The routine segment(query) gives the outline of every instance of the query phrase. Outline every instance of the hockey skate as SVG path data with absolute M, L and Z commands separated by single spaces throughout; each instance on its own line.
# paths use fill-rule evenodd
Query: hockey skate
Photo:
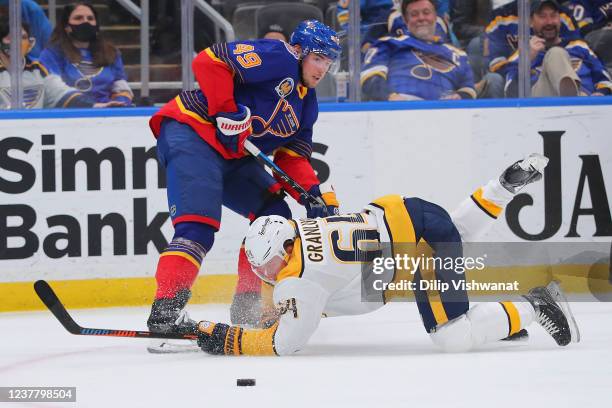
M 530 290 L 529 294 L 523 296 L 529 301 L 536 311 L 536 320 L 553 338 L 559 346 L 565 346 L 572 342 L 580 342 L 580 336 L 579 330 L 568 303 L 557 281 L 553 281 L 545 287 L 537 287 Z
M 174 298 L 160 299 L 154 301 L 151 309 L 151 313 L 147 321 L 147 325 L 150 331 L 161 333 L 174 333 L 188 334 L 197 332 L 197 322 L 189 318 L 188 314 L 184 309 L 191 295 L 190 291 L 185 289 L 178 292 Z M 199 351 L 196 341 L 165 339 L 152 339 L 147 349 L 150 353 L 169 353 L 192 352 Z
M 507 190 L 515 194 L 528 184 L 540 180 L 542 177 L 544 169 L 547 166 L 549 159 L 542 155 L 537 153 L 532 153 L 526 158 L 516 162 L 506 169 L 502 174 L 499 179 L 502 186 Z
M 522 343 L 527 342 L 529 338 L 529 334 L 527 330 L 525 329 L 521 329 L 521 330 L 513 334 L 502 339 L 500 340 L 514 343 Z

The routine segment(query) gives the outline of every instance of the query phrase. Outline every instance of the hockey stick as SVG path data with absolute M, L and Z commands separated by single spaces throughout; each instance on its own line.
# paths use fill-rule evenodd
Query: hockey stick
M 121 337 L 144 338 L 177 339 L 193 340 L 197 339 L 197 334 L 159 333 L 144 331 L 86 328 L 82 327 L 75 322 L 48 283 L 43 280 L 39 280 L 34 283 L 34 289 L 41 300 L 67 331 L 75 335 L 106 336 Z
M 253 143 L 248 140 L 245 140 L 244 145 L 245 149 L 261 163 L 272 170 L 276 174 L 284 181 L 300 194 L 300 199 L 304 202 L 308 201 L 312 204 L 326 207 L 325 202 L 320 197 L 316 197 L 310 194 L 287 174 L 263 153 Z

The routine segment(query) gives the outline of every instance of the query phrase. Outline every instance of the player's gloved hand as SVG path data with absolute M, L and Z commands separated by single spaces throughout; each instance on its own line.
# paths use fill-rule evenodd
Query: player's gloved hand
M 226 339 L 230 326 L 226 324 L 210 322 L 211 321 L 200 321 L 198 324 L 198 337 L 197 344 L 204 352 L 215 355 L 220 355 L 227 354 L 225 348 Z
M 233 112 L 219 112 L 216 116 L 216 136 L 220 143 L 227 149 L 235 153 L 242 154 L 244 150 L 244 141 L 252 134 L 251 119 L 251 113 L 248 107 L 241 105 L 237 105 L 239 111 Z
M 278 321 L 279 317 L 279 310 L 275 307 L 264 307 L 262 311 L 262 316 L 260 322 L 260 326 L 265 329 L 271 327 Z
M 335 215 L 339 215 L 339 203 L 337 199 L 332 185 L 328 183 L 324 183 L 322 184 L 313 186 L 308 192 L 315 197 L 320 197 L 323 203 L 319 204 L 315 204 L 308 201 L 304 204 L 306 208 L 307 218 L 325 217 Z

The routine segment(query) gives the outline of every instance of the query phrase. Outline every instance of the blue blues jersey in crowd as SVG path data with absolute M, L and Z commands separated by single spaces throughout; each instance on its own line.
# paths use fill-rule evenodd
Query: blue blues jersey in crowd
M 391 9 L 393 8 L 393 0 L 360 0 L 361 33 L 362 37 L 368 29 L 373 25 L 378 24 L 384 25 Z M 343 30 L 347 30 L 349 19 L 349 10 L 350 0 L 340 0 L 337 4 L 337 19 L 341 29 Z
M 487 39 L 487 48 L 484 55 L 488 55 L 489 65 L 489 70 L 503 75 L 507 73 L 508 58 L 518 49 L 518 24 L 517 7 L 516 0 L 505 5 L 492 10 L 492 20 L 486 28 L 485 31 Z M 560 36 L 563 41 L 569 41 L 582 39 L 576 23 L 572 18 L 569 11 L 562 10 L 560 14 L 561 21 Z
M 588 31 L 599 28 L 607 23 L 612 21 L 612 0 L 570 0 L 566 5 L 571 12 L 581 31 Z
M 375 100 L 387 100 L 393 93 L 409 96 L 415 99 L 435 100 L 453 93 L 457 93 L 463 98 L 475 98 L 473 75 L 465 52 L 449 44 L 443 43 L 439 38 L 434 42 L 427 42 L 408 36 L 385 37 L 374 43 L 367 53 L 364 62 L 364 66 L 361 75 L 362 88 L 365 96 Z
M 605 95 L 609 95 L 612 91 L 612 83 L 608 73 L 599 59 L 593 52 L 585 41 L 581 40 L 575 40 L 561 43 L 569 54 L 572 65 L 581 82 L 581 93 L 589 95 L 595 92 L 599 92 Z M 508 60 L 507 89 L 510 85 L 510 82 L 518 81 L 518 51 L 511 55 Z M 531 67 L 531 80 L 533 85 L 538 80 L 546 51 L 541 51 L 532 62 Z
M 41 53 L 40 60 L 48 69 L 50 73 L 59 75 L 68 85 L 77 89 L 99 103 L 104 103 L 112 100 L 122 102 L 127 105 L 131 105 L 133 94 L 127 82 L 122 60 L 120 53 L 117 50 L 117 56 L 112 65 L 100 67 L 93 64 L 93 57 L 89 49 L 79 49 L 82 59 L 77 63 L 72 63 L 58 47 L 51 47 L 46 49 Z

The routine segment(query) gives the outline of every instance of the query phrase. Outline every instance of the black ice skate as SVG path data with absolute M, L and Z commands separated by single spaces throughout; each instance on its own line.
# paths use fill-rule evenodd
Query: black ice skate
M 505 170 L 500 177 L 500 182 L 503 187 L 512 193 L 516 193 L 519 191 L 526 185 L 541 179 L 544 169 L 548 163 L 549 159 L 544 156 L 537 153 L 532 153 L 526 158 L 516 162 Z
M 565 346 L 572 342 L 580 342 L 580 336 L 578 327 L 572 314 L 567 301 L 558 283 L 555 280 L 545 287 L 537 287 L 530 290 L 529 294 L 524 296 L 532 305 L 535 309 L 537 322 L 547 331 L 560 346 Z
M 516 333 L 513 334 L 502 339 L 500 340 L 505 341 L 520 343 L 522 343 L 528 341 L 529 337 L 529 333 L 526 329 L 522 329 Z
M 197 322 L 189 318 L 187 313 L 184 308 L 191 296 L 191 292 L 185 289 L 178 292 L 174 298 L 160 299 L 154 301 L 151 309 L 151 313 L 147 321 L 147 325 L 150 331 L 161 333 L 172 333 L 189 334 L 197 332 Z M 159 339 L 152 340 L 147 350 L 152 353 L 173 353 L 199 350 L 195 342 L 182 340 Z

